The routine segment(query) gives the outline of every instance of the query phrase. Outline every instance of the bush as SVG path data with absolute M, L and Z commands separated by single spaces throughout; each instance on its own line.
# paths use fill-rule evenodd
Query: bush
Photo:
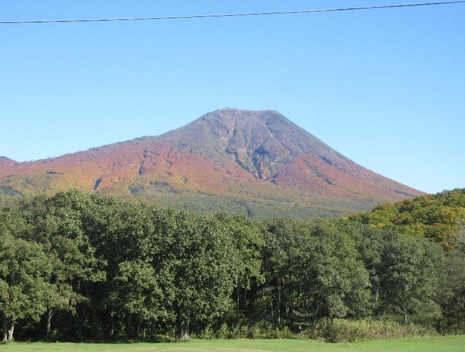
M 154 335 L 147 339 L 147 341 L 155 343 L 167 343 L 176 342 L 176 338 L 173 337 L 169 335 L 157 334 Z
M 438 335 L 436 331 L 429 327 L 411 324 L 402 324 L 393 321 L 375 320 L 360 320 L 330 319 L 321 319 L 310 331 L 310 338 L 322 340 L 333 343 L 348 342 L 354 342 L 364 340 L 389 339 L 419 336 Z
M 208 326 L 201 334 L 190 337 L 205 339 L 217 338 L 220 339 L 288 339 L 299 338 L 302 336 L 294 334 L 287 326 L 282 329 L 274 328 L 270 323 L 261 322 L 250 326 L 244 325 L 236 325 L 230 327 L 224 322 L 214 335 L 212 331 Z

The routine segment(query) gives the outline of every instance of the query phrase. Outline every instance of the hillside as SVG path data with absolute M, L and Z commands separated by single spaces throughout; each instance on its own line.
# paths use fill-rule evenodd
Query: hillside
M 15 161 L 6 157 L 2 156 L 0 156 L 0 167 L 12 165 L 16 163 Z
M 226 108 L 207 114 L 180 128 L 156 137 L 145 137 L 49 159 L 20 163 L 0 162 L 0 200 L 18 196 L 30 196 L 42 193 L 53 194 L 59 191 L 75 188 L 88 193 L 96 192 L 125 198 L 154 202 L 161 205 L 197 211 L 223 211 L 244 214 L 254 218 L 263 218 L 277 216 L 304 217 L 347 215 L 362 210 L 368 210 L 377 205 L 418 196 L 420 192 L 368 170 L 345 157 L 277 112 L 269 110 L 261 111 L 251 111 Z
M 410 199 L 394 203 L 389 203 L 375 207 L 372 211 L 351 216 L 351 219 L 380 228 L 387 227 L 395 229 L 397 232 L 407 234 L 416 237 L 425 237 L 438 243 L 448 250 L 458 247 L 465 249 L 465 189 L 455 189 L 457 190 L 446 191 L 432 195 L 425 195 Z

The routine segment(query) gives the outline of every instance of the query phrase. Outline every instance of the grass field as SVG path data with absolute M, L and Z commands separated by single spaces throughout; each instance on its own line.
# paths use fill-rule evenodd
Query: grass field
M 234 352 L 238 351 L 253 352 L 279 352 L 283 351 L 302 352 L 306 351 L 317 352 L 366 352 L 370 351 L 383 352 L 465 352 L 465 336 L 449 336 L 447 337 L 430 337 L 377 341 L 371 341 L 356 343 L 330 344 L 308 340 L 194 340 L 177 343 L 162 343 L 152 344 L 148 343 L 118 344 L 54 343 L 12 343 L 0 346 L 0 351 L 17 352 L 40 351 L 55 351 L 59 352 L 70 351 L 85 351 L 92 352 L 96 351 L 139 352 L 212 352 Z

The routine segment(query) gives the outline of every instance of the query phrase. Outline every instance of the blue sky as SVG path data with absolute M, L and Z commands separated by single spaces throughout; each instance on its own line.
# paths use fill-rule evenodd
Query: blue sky
M 182 126 L 210 111 L 225 107 L 259 110 L 270 109 L 278 111 L 338 151 L 366 168 L 423 191 L 433 193 L 448 189 L 465 188 L 465 39 L 465 4 L 378 10 L 266 16 L 154 21 L 89 23 L 0 25 L 0 154 L 19 161 L 37 160 L 149 135 L 157 135 Z M 374 6 L 418 2 L 414 0 L 319 1 L 303 0 L 182 0 L 94 1 L 2 0 L 0 4 L 0 21 L 173 16 L 208 14 L 303 10 L 363 6 Z

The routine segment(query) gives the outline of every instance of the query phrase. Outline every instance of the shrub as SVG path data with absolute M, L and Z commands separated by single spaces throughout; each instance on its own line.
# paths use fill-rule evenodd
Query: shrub
M 363 320 L 329 319 L 321 319 L 310 331 L 310 338 L 323 340 L 327 342 L 335 343 L 344 342 L 354 342 L 364 340 L 389 339 L 418 336 L 437 335 L 436 331 L 430 327 L 412 324 L 402 324 L 393 321 L 375 320 L 371 320 L 367 319 Z

